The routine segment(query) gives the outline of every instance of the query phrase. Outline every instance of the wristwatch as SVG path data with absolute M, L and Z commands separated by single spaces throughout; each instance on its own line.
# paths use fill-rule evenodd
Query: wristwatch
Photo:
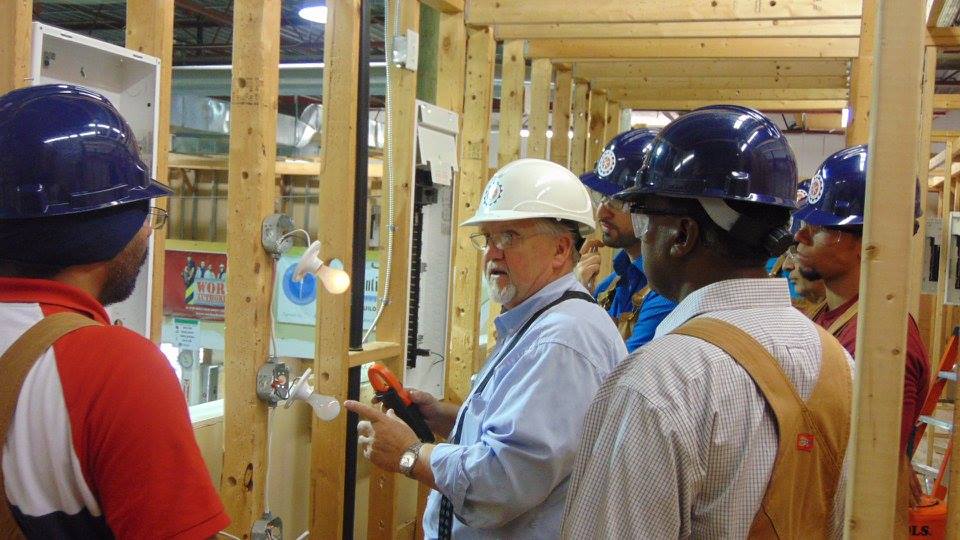
M 400 472 L 409 478 L 413 478 L 412 473 L 422 447 L 423 443 L 418 441 L 409 446 L 403 453 L 400 458 L 399 465 Z

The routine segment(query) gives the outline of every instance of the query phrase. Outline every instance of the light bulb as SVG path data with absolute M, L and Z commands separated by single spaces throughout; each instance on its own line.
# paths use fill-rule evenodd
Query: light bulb
M 332 397 L 316 393 L 312 393 L 307 399 L 308 404 L 313 408 L 314 412 L 319 419 L 325 421 L 331 421 L 339 415 L 341 407 L 339 402 Z
M 322 265 L 317 273 L 317 275 L 328 291 L 333 294 L 343 294 L 350 286 L 350 276 L 342 270 L 334 269 L 327 265 Z
M 327 7 L 318 5 L 316 6 L 311 6 L 303 7 L 298 13 L 299 16 L 304 19 L 309 21 L 325 25 L 327 17 Z

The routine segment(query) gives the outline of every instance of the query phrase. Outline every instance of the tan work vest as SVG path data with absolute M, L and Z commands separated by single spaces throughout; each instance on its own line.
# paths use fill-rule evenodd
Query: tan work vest
M 621 336 L 625 341 L 632 335 L 634 326 L 639 318 L 640 312 L 646 297 L 651 290 L 648 284 L 640 290 L 634 293 L 631 298 L 632 310 L 623 312 L 613 319 Z M 611 308 L 616 291 L 616 287 L 620 279 L 619 276 L 613 280 L 608 288 L 598 296 L 597 302 L 606 312 Z
M 752 337 L 734 325 L 714 318 L 697 317 L 676 329 L 673 333 L 696 337 L 713 344 L 725 351 L 750 375 L 774 413 L 778 426 L 779 444 L 772 472 L 759 510 L 750 529 L 750 538 L 822 538 L 827 536 L 831 524 L 835 498 L 850 430 L 852 379 L 844 351 L 839 342 L 818 326 L 823 349 L 820 374 L 810 398 L 804 403 L 782 370 L 778 361 Z

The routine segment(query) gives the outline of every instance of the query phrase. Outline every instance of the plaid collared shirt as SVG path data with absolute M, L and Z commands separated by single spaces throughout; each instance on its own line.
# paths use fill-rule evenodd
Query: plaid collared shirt
M 745 538 L 763 499 L 778 447 L 775 417 L 751 378 L 729 355 L 713 345 L 692 337 L 668 334 L 691 318 L 704 315 L 732 323 L 753 336 L 775 357 L 802 398 L 808 399 L 816 384 L 821 362 L 821 343 L 814 324 L 792 306 L 785 279 L 743 279 L 714 283 L 691 294 L 658 327 L 656 338 L 627 358 L 606 380 L 588 412 L 566 504 L 563 532 L 564 538 Z

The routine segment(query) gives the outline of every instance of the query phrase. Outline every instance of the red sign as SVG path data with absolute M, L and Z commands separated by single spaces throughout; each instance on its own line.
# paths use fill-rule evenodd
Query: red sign
M 226 283 L 227 261 L 226 254 L 218 253 L 183 251 L 167 249 L 165 253 L 164 278 L 164 294 L 163 309 L 164 315 L 182 316 L 195 319 L 223 321 L 226 295 Z

